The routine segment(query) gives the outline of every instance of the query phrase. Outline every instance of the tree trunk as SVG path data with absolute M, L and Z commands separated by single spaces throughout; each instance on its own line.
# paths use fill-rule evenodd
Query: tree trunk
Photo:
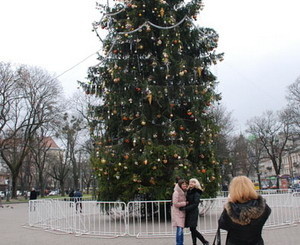
M 86 186 L 87 190 L 87 194 L 89 194 L 90 186 L 90 182 L 88 182 Z
M 44 181 L 43 172 L 41 171 L 39 171 L 39 179 L 40 193 L 41 197 L 44 197 L 45 196 L 45 192 Z
M 261 176 L 259 175 L 261 175 L 258 171 L 257 174 L 259 186 L 260 191 L 262 189 L 261 180 Z
M 65 188 L 64 184 L 65 184 L 63 180 L 58 181 L 60 182 L 61 196 L 65 196 Z
M 276 182 L 277 189 L 280 189 L 280 180 L 278 179 L 280 179 L 279 175 L 276 176 L 276 180 L 277 184 Z
M 17 197 L 16 193 L 17 189 L 17 185 L 18 173 L 20 171 L 14 171 L 14 173 L 12 173 L 11 178 L 12 178 L 11 181 L 11 192 L 10 194 L 11 198 L 16 199 Z

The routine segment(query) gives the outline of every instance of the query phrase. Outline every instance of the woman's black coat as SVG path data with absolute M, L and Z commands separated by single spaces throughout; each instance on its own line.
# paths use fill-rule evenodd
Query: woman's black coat
M 251 200 L 245 203 L 235 203 L 229 202 L 225 204 L 224 210 L 220 217 L 219 222 L 219 226 L 220 228 L 228 231 L 226 245 L 263 245 L 264 243 L 261 235 L 263 227 L 271 212 L 270 207 L 266 204 L 265 200 L 260 195 L 257 200 Z
M 203 192 L 199 189 L 194 188 L 187 191 L 187 193 L 186 200 L 187 198 L 188 205 L 181 209 L 186 211 L 185 226 L 186 227 L 195 227 L 197 226 L 199 211 L 198 206 L 200 202 L 200 198 L 202 193 Z

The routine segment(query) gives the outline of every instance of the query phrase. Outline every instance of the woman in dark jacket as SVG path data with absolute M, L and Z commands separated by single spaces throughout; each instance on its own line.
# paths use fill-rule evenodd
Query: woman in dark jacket
M 209 243 L 200 233 L 196 228 L 197 227 L 199 211 L 198 206 L 200 202 L 200 198 L 202 193 L 202 190 L 199 181 L 196 179 L 190 179 L 189 184 L 189 188 L 187 192 L 187 196 L 186 198 L 188 205 L 179 209 L 184 210 L 186 211 L 185 226 L 190 228 L 192 239 L 193 245 L 196 245 L 197 241 L 197 237 L 204 245 L 209 245 Z
M 256 193 L 254 186 L 251 180 L 244 176 L 238 176 L 233 179 L 230 185 L 228 201 L 224 206 L 224 210 L 219 220 L 219 226 L 220 228 L 228 231 L 226 242 L 226 245 L 265 245 L 261 235 L 263 227 L 271 212 L 270 207 L 266 203 L 265 199 Z

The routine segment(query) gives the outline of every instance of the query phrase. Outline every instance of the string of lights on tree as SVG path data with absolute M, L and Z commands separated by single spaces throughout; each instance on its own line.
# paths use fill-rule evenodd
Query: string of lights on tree
M 161 184 L 171 187 L 168 181 L 172 176 L 198 174 L 205 183 L 215 182 L 217 170 L 211 165 L 218 165 L 212 149 L 214 140 L 217 134 L 210 112 L 210 108 L 214 102 L 220 100 L 220 95 L 215 92 L 216 78 L 210 71 L 208 67 L 223 59 L 223 54 L 217 54 L 215 50 L 218 40 L 218 34 L 211 28 L 198 28 L 193 22 L 203 7 L 202 0 L 193 0 L 187 4 L 180 0 L 168 1 L 161 0 L 119 1 L 111 8 L 106 5 L 98 5 L 100 11 L 104 13 L 100 21 L 93 24 L 93 28 L 103 45 L 103 55 L 99 55 L 100 64 L 89 69 L 89 82 L 82 85 L 87 93 L 94 94 L 102 99 L 103 104 L 95 106 L 90 106 L 90 114 L 93 120 L 91 131 L 95 141 L 96 156 L 94 162 L 94 168 L 100 179 L 115 179 L 124 186 L 132 186 L 128 193 L 116 194 L 125 198 L 137 193 L 149 194 L 151 192 L 158 196 L 163 196 L 162 192 L 165 188 L 159 191 L 155 188 Z M 108 34 L 103 41 L 98 33 L 99 28 L 107 30 Z

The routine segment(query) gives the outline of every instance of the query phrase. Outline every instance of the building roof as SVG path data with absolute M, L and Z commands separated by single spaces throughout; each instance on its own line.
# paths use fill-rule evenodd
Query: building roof
M 60 148 L 52 138 L 53 137 L 48 136 L 50 137 L 44 137 L 43 139 L 43 143 L 47 146 L 51 148 L 49 149 L 60 149 Z

